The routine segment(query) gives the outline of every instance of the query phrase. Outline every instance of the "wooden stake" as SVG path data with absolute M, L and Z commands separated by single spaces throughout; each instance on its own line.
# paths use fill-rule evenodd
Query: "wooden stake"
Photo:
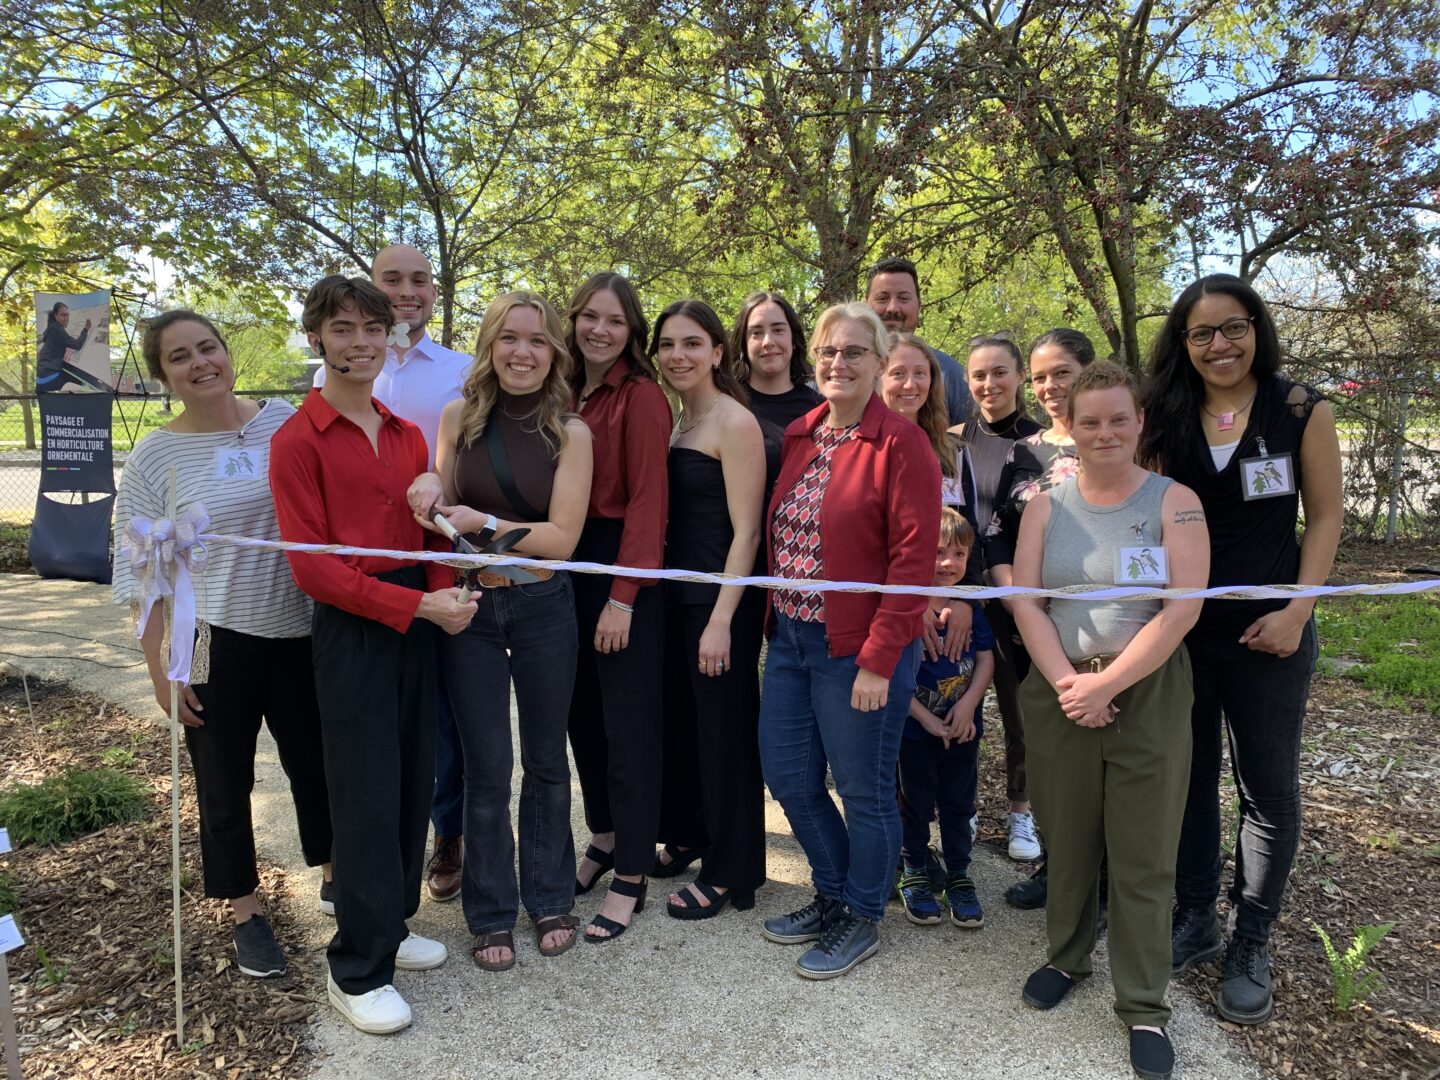
M 8 969 L 4 953 L 0 953 L 0 1036 L 3 1040 L 8 1080 L 22 1080 L 15 1021 L 9 988 Z
M 174 970 L 177 1050 L 183 1054 L 185 1045 L 184 1035 L 181 910 L 181 857 L 179 748 L 180 736 L 178 683 L 172 680 L 170 684 L 171 728 L 171 798 L 172 848 L 172 943 Z M 172 466 L 169 470 L 167 505 L 167 515 L 172 522 L 176 520 L 176 469 Z M 170 639 L 169 654 L 175 650 L 173 619 L 173 598 L 166 598 L 164 612 L 165 620 Z M 166 660 L 168 668 L 172 656 L 167 654 Z

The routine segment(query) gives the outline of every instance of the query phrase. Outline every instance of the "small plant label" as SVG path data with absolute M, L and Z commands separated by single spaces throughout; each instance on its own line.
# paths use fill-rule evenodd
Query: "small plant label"
M 7 854 L 12 850 L 7 828 L 0 828 L 0 854 Z
M 24 939 L 12 915 L 6 915 L 0 918 L 0 956 L 24 945 Z

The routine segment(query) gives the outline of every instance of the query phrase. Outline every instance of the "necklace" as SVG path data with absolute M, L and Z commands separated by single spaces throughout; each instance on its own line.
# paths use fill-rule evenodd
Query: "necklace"
M 1202 402 L 1202 410 L 1217 421 L 1217 431 L 1228 431 L 1234 429 L 1237 413 L 1246 413 L 1250 408 L 1258 394 L 1258 390 L 1246 404 L 1238 410 L 1222 412 L 1218 414 L 1211 411 Z
M 685 422 L 685 413 L 676 421 L 676 432 L 682 435 L 694 430 L 715 408 L 723 395 L 717 394 L 708 407 L 691 423 L 687 426 Z
M 981 431 L 990 436 L 1003 437 L 1007 436 L 1014 431 L 1020 418 L 1020 414 L 1018 408 L 1008 415 L 1009 423 L 1003 430 L 995 426 L 989 421 L 984 418 L 983 413 L 979 414 L 979 427 Z M 1007 419 L 1002 416 L 1001 420 Z

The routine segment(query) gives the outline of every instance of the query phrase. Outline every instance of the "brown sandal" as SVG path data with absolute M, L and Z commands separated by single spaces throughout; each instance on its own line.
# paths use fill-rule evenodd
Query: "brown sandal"
M 517 960 L 512 931 L 501 931 L 476 936 L 472 948 L 472 958 L 477 966 L 488 971 L 501 972 L 513 968 Z M 501 961 L 485 961 L 480 954 L 485 950 L 492 948 L 507 948 L 510 952 L 509 960 Z
M 551 957 L 560 955 L 573 947 L 578 939 L 578 920 L 572 913 L 542 918 L 535 923 L 537 945 L 542 956 Z M 572 930 L 571 937 L 562 945 L 546 949 L 543 943 L 545 936 L 559 930 Z

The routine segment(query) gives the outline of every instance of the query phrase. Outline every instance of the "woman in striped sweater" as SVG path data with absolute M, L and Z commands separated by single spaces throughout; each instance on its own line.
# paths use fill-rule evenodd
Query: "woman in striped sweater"
M 179 686 L 179 713 L 197 782 L 205 895 L 230 902 L 238 968 L 257 978 L 282 975 L 287 964 L 256 899 L 258 880 L 250 808 L 256 741 L 262 717 L 268 723 L 290 784 L 306 863 L 322 867 L 321 908 L 329 912 L 331 828 L 310 649 L 311 602 L 294 583 L 283 552 L 213 545 L 196 597 L 200 642 L 190 684 Z M 125 465 L 116 501 L 116 546 L 119 550 L 132 517 L 166 518 L 170 469 L 176 472 L 176 510 L 203 503 L 215 532 L 268 540 L 280 539 L 267 471 L 271 437 L 296 410 L 284 400 L 250 401 L 234 395 L 235 375 L 224 338 L 209 320 L 189 310 L 170 310 L 149 321 L 141 347 L 148 369 L 185 407 L 180 416 L 141 439 Z M 159 706 L 168 716 L 171 696 L 162 653 L 163 619 L 153 612 L 141 641 Z M 130 604 L 135 615 L 149 599 L 126 558 L 116 558 L 113 591 L 116 602 Z

